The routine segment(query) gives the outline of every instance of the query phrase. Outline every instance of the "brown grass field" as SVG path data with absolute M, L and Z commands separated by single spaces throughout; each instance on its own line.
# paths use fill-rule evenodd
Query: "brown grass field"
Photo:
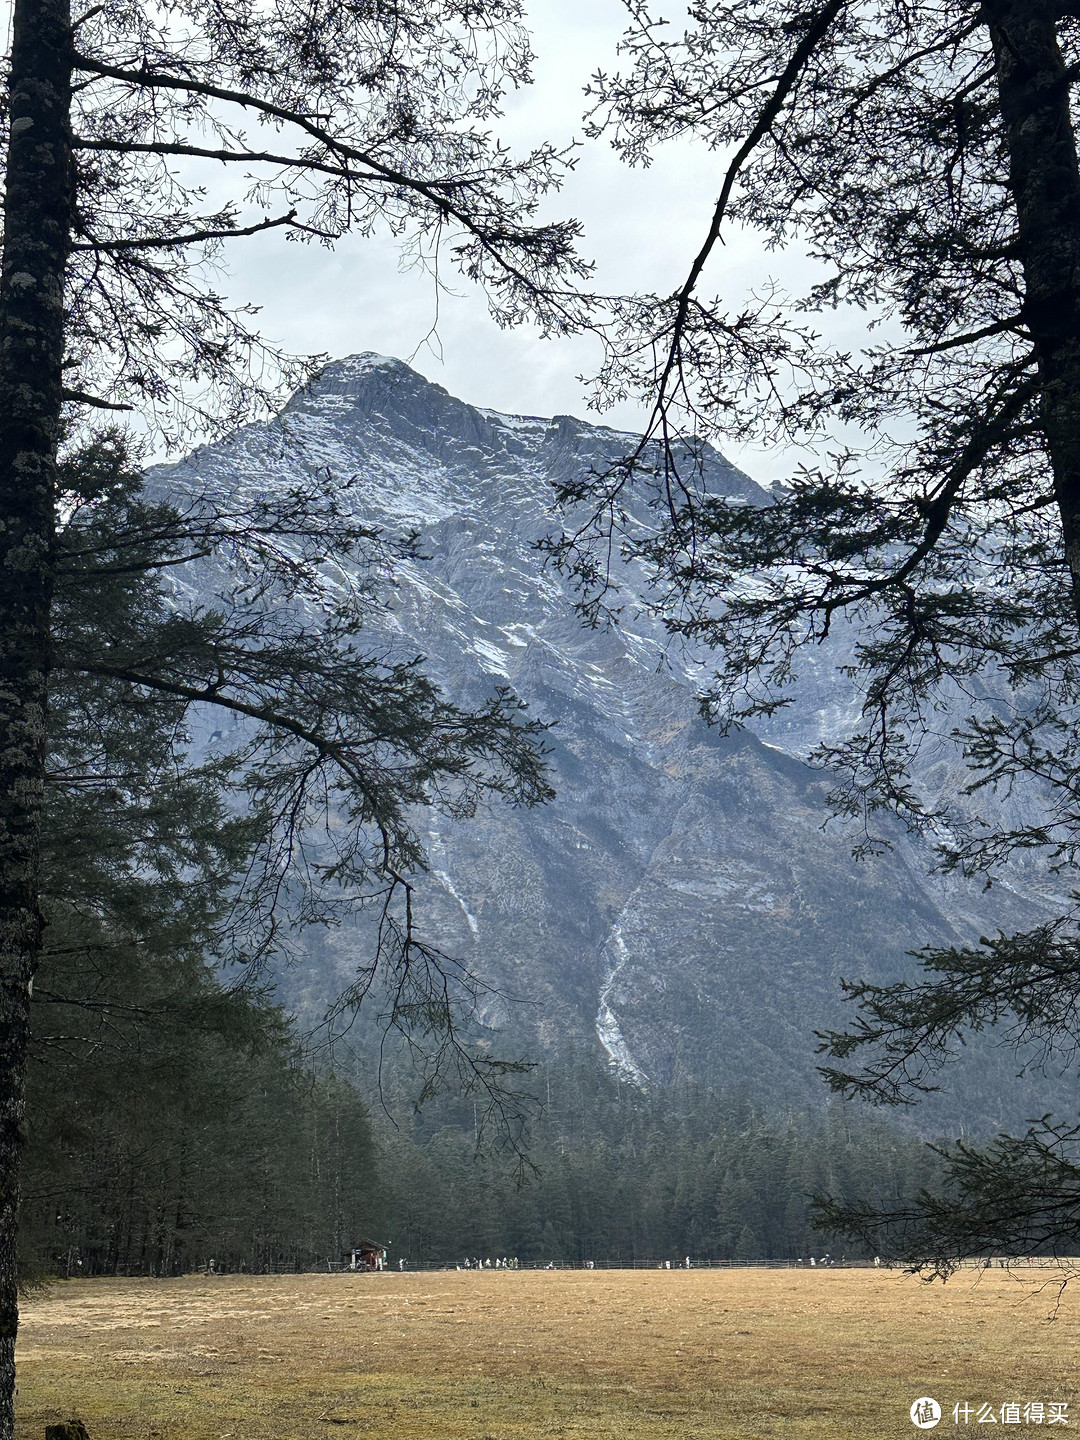
M 72 1281 L 25 1304 L 19 1348 L 19 1440 L 42 1440 L 44 1423 L 79 1415 L 94 1440 L 345 1440 L 516 1440 L 546 1436 L 580 1440 L 702 1440 L 724 1437 L 858 1438 L 918 1436 L 907 1412 L 916 1396 L 935 1396 L 945 1412 L 935 1434 L 958 1435 L 951 1408 L 959 1401 L 994 1404 L 998 1427 L 959 1426 L 968 1435 L 1037 1433 L 1035 1425 L 1002 1426 L 999 1406 L 1010 1401 L 1070 1401 L 1070 1426 L 1037 1427 L 1052 1436 L 1080 1429 L 1080 1280 L 1059 1291 L 1027 1274 L 961 1272 L 943 1288 L 890 1271 L 504 1272 Z

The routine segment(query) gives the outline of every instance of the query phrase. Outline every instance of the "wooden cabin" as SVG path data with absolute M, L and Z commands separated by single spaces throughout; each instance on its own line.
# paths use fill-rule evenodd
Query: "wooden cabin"
M 386 1256 L 386 1246 L 381 1243 L 368 1240 L 360 1240 L 344 1255 L 350 1271 L 378 1271 L 384 1268 Z

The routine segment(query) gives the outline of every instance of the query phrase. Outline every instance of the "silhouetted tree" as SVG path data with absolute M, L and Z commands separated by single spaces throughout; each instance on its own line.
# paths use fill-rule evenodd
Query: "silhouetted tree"
M 813 647 L 832 657 L 837 629 L 858 718 L 852 733 L 823 742 L 813 757 L 838 774 L 835 802 L 857 825 L 857 854 L 889 842 L 874 812 L 891 812 L 937 843 L 944 868 L 988 877 L 1025 855 L 1069 873 L 1080 854 L 1080 177 L 1074 123 L 1080 59 L 1080 9 L 1068 0 L 829 0 L 819 3 L 701 0 L 681 37 L 632 0 L 626 72 L 594 81 L 592 122 L 633 164 L 670 137 L 692 134 L 723 157 L 725 172 L 709 229 L 682 285 L 671 295 L 628 298 L 617 304 L 598 402 L 636 393 L 652 407 L 647 434 L 621 464 L 563 488 L 575 523 L 549 547 L 582 581 L 584 610 L 595 619 L 611 606 L 612 550 L 653 569 L 659 609 L 674 634 L 719 655 L 702 707 L 725 727 L 799 703 L 794 680 Z M 1073 909 L 1034 933 L 925 952 L 920 983 L 850 988 L 862 1016 L 847 1033 L 825 1036 L 835 1088 L 888 1103 L 916 1099 L 966 1032 L 996 1025 L 1050 1054 L 1071 1056 L 1080 1035 L 1078 917 Z M 1038 1128 L 988 1157 L 956 1151 L 954 1192 L 905 1221 L 904 1254 L 943 1265 L 967 1249 L 1076 1245 L 1080 1198 L 1072 1169 L 1076 1131 Z M 715 435 L 831 451 L 778 486 L 770 506 L 730 504 L 704 486 L 700 447 Z M 771 288 L 732 308 L 702 292 L 707 268 L 735 226 L 756 232 L 770 248 L 796 247 L 816 264 L 817 279 L 802 295 Z M 838 306 L 864 312 L 873 332 L 858 355 L 815 334 L 812 317 Z M 922 784 L 912 765 L 927 750 L 968 768 L 966 796 Z M 978 798 L 996 790 L 1013 803 L 979 813 Z
M 65 407 L 138 407 L 173 441 L 206 424 L 234 424 L 260 396 L 259 373 L 279 359 L 287 377 L 309 372 L 282 360 L 214 291 L 211 272 L 220 246 L 233 237 L 278 227 L 299 239 L 333 240 L 347 231 L 369 233 L 381 224 L 406 238 L 430 265 L 443 248 L 464 273 L 485 285 L 500 323 L 531 316 L 549 331 L 574 322 L 565 282 L 581 269 L 573 253 L 574 224 L 531 224 L 537 198 L 557 181 L 564 159 L 546 147 L 515 161 L 487 130 L 506 87 L 527 81 L 530 59 L 516 0 L 239 4 L 185 0 L 155 8 L 108 0 L 71 13 L 68 0 L 16 0 L 9 61 L 0 328 L 0 1438 L 9 1440 L 12 1428 L 15 1219 L 29 995 L 41 942 L 40 839 L 45 790 L 53 592 L 57 577 L 57 456 Z M 472 770 L 468 743 L 418 673 L 395 678 L 396 702 L 420 706 L 420 750 L 401 772 L 379 743 L 388 717 L 373 715 L 363 754 L 311 712 L 299 680 L 277 710 L 270 705 L 254 652 L 235 647 L 246 669 L 229 703 L 252 708 L 255 725 L 310 745 L 315 784 L 332 772 L 349 793 L 350 821 L 384 826 L 383 877 L 400 876 L 415 854 L 377 787 L 407 776 L 419 800 L 443 773 Z M 237 176 L 234 199 L 208 213 L 185 165 L 200 157 Z M 515 726 L 501 700 L 481 724 L 495 749 L 515 745 Z M 216 684 L 189 659 L 161 683 L 205 696 Z M 131 654 L 112 680 L 144 690 L 155 686 Z M 273 790 L 291 763 L 270 748 L 258 782 Z M 352 682 L 370 683 L 374 675 L 354 653 Z
M 371 1158 L 362 1106 L 350 1087 L 304 1073 L 287 1026 L 258 990 L 260 961 L 278 943 L 283 909 L 293 921 L 330 923 L 359 906 L 374 909 L 382 935 L 351 989 L 356 1004 L 379 973 L 390 993 L 386 1022 L 411 1036 L 422 1031 L 479 1107 L 515 1125 L 518 1113 L 500 1081 L 515 1066 L 466 1045 L 458 1026 L 475 1008 L 477 982 L 458 963 L 408 931 L 409 880 L 381 869 L 386 852 L 414 849 L 405 812 L 439 786 L 438 805 L 466 815 L 486 791 L 528 804 L 545 793 L 536 731 L 504 696 L 471 715 L 454 709 L 409 665 L 370 662 L 352 643 L 396 549 L 350 519 L 337 488 L 327 480 L 230 508 L 196 491 L 175 502 L 148 499 L 120 439 L 106 434 L 62 462 L 48 752 L 40 898 L 46 927 L 32 1004 L 31 1187 L 23 1209 L 32 1229 L 22 1248 L 33 1265 L 169 1271 L 211 1252 L 223 1263 L 329 1259 L 371 1208 Z M 240 721 L 210 745 L 195 745 L 193 727 Z M 377 794 L 380 808 L 357 815 L 357 797 Z M 329 596 L 323 580 L 328 564 L 338 580 Z

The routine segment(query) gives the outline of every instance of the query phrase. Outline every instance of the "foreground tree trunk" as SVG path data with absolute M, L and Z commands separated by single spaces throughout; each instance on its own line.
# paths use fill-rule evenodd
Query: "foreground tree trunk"
M 1043 0 L 987 0 L 983 10 L 990 22 L 1012 192 L 1017 210 L 1019 246 L 1025 285 L 1023 316 L 1034 342 L 1039 367 L 1041 416 L 1054 476 L 1054 490 L 1062 521 L 1065 555 L 1072 577 L 1074 605 L 1080 623 L 1080 166 L 1070 111 L 1070 78 L 1058 43 L 1057 21 L 1066 6 Z
M 63 287 L 73 195 L 70 132 L 70 0 L 16 0 L 10 80 L 10 141 L 7 159 L 3 266 L 0 275 L 0 1440 L 13 1435 L 14 1348 L 17 1325 L 16 1231 L 29 1001 L 43 926 L 38 901 L 39 834 L 44 784 L 46 700 L 56 451 L 61 407 L 64 327 Z

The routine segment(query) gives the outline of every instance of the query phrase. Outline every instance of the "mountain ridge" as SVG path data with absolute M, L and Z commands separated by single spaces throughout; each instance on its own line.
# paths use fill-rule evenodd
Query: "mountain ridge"
M 720 737 L 699 719 L 694 691 L 702 660 L 672 647 L 661 623 L 646 612 L 644 572 L 621 566 L 627 618 L 617 629 L 583 628 L 567 581 L 543 563 L 536 542 L 554 526 L 550 487 L 590 466 L 612 463 L 635 437 L 573 418 L 509 415 L 468 405 L 398 360 L 366 353 L 333 362 L 270 422 L 246 428 L 150 476 L 168 494 L 210 485 L 217 494 L 259 493 L 314 470 L 331 470 L 365 522 L 419 530 L 424 561 L 402 561 L 386 617 L 371 635 L 397 654 L 425 656 L 425 669 L 458 703 L 477 703 L 495 685 L 510 685 L 551 728 L 556 800 L 534 812 L 491 807 L 469 822 L 423 815 L 430 867 L 417 890 L 428 928 L 504 993 L 528 998 L 520 1007 L 492 998 L 482 1019 L 539 1053 L 589 1045 L 629 1082 L 640 1085 L 743 1083 L 781 1095 L 817 1096 L 813 1031 L 840 1022 L 839 979 L 887 980 L 912 972 L 906 952 L 923 944 L 976 940 L 981 930 L 1023 928 L 1046 917 L 1045 883 L 1032 869 L 987 897 L 960 880 L 928 876 L 929 851 L 899 833 L 892 852 L 854 867 L 843 830 L 827 826 L 829 777 L 786 749 L 782 724 Z M 360 937 L 348 929 L 307 938 L 308 965 L 281 978 L 286 999 L 313 1014 L 349 982 Z M 961 1066 L 954 1096 L 935 1112 L 990 1126 L 1008 1120 L 1006 1059 L 981 1069 Z M 744 503 L 769 504 L 768 494 L 711 449 L 705 456 L 707 484 Z M 819 726 L 843 706 L 818 676 Z

